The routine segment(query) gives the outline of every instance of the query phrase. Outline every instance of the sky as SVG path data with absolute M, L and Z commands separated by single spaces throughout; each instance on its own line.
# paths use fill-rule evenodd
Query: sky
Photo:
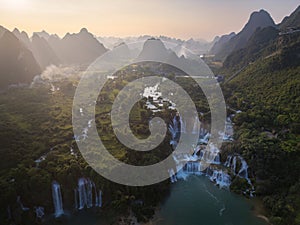
M 89 0 L 85 1 L 81 0 L 0 0 L 0 24 L 10 30 L 12 30 L 16 27 L 20 30 L 24 30 L 30 34 L 36 31 L 45 30 L 50 33 L 55 33 L 62 37 L 66 32 L 77 33 L 82 27 L 86 27 L 89 31 L 98 36 L 116 36 L 120 37 L 131 36 L 137 36 L 146 34 L 156 36 L 162 35 L 184 39 L 190 38 L 212 40 L 216 35 L 220 35 L 232 32 L 232 31 L 239 32 L 247 21 L 252 12 L 264 9 L 270 13 L 277 24 L 286 16 L 296 9 L 299 4 L 299 0 Z

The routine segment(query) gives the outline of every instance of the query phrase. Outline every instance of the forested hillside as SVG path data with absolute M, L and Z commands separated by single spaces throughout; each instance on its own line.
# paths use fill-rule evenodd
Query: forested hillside
M 261 196 L 270 216 L 272 224 L 300 224 L 300 198 L 298 192 L 300 188 L 300 35 L 296 33 L 283 35 L 278 35 L 275 28 L 267 28 L 256 31 L 256 35 L 249 40 L 247 47 L 237 52 L 232 53 L 225 61 L 223 69 L 228 78 L 236 69 L 246 66 L 242 72 L 223 85 L 224 92 L 227 102 L 230 107 L 229 112 L 233 109 L 242 111 L 234 117 L 236 141 L 232 144 L 224 146 L 225 152 L 238 152 L 247 158 L 256 183 L 256 195 Z

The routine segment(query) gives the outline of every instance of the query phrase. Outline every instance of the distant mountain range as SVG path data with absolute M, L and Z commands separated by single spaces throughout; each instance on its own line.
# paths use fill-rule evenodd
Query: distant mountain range
M 294 186 L 299 191 L 300 184 L 299 180 L 300 174 L 300 147 L 299 143 L 300 137 L 300 50 L 299 7 L 291 16 L 287 17 L 277 27 L 271 26 L 257 28 L 242 48 L 232 52 L 225 58 L 223 65 L 218 72 L 225 76 L 225 81 L 221 86 L 228 105 L 231 109 L 238 109 L 241 113 L 236 115 L 233 119 L 235 126 L 236 147 L 230 146 L 235 151 L 239 151 L 248 157 L 249 166 L 255 175 L 256 189 L 256 195 L 263 199 L 267 214 L 271 224 L 285 224 L 296 225 L 299 221 L 300 210 L 299 193 L 290 191 Z M 280 205 L 286 206 L 288 204 L 293 206 L 291 213 L 282 213 L 283 210 L 277 210 Z M 269 133 L 275 135 L 265 135 Z M 276 156 L 278 160 L 273 160 Z
M 242 68 L 252 63 L 258 59 L 267 58 L 282 54 L 287 47 L 291 43 L 297 43 L 297 40 L 300 39 L 300 7 L 298 7 L 289 17 L 285 17 L 281 23 L 276 26 L 272 25 L 266 27 L 262 26 L 256 29 L 253 33 L 243 45 L 243 47 L 229 53 L 224 60 L 223 69 L 234 71 L 240 70 Z M 291 61 L 300 61 L 299 53 L 296 55 L 296 46 L 294 51 L 290 50 L 287 52 L 294 52 L 294 59 L 291 59 Z M 227 47 L 236 39 L 232 38 L 230 42 L 227 43 Z
M 11 32 L 4 28 L 5 27 L 0 26 L 0 88 L 4 88 L 11 84 L 27 83 L 32 81 L 33 77 L 41 73 L 41 69 L 38 63 L 35 59 L 31 51 Z
M 93 34 L 89 33 L 86 28 L 82 28 L 79 33 L 73 34 L 67 33 L 61 40 L 56 36 L 50 37 L 48 41 L 50 45 L 64 64 L 89 64 L 93 62 L 97 58 L 106 52 L 107 50 L 94 36 Z
M 270 27 L 268 26 L 275 27 L 277 26 L 275 24 L 269 13 L 263 10 L 258 11 L 260 12 L 253 12 L 251 15 L 249 20 L 242 30 L 236 35 L 230 34 L 231 38 L 226 40 L 228 41 L 223 41 L 223 43 L 219 44 L 218 43 L 218 41 L 212 48 L 213 53 L 216 55 L 216 59 L 223 60 L 232 52 L 233 52 L 245 47 L 247 42 L 255 31 L 259 28 Z M 216 47 L 216 44 L 220 45 Z M 226 38 L 226 35 L 225 37 L 222 38 Z
M 210 54 L 216 55 L 217 54 L 222 51 L 222 49 L 229 40 L 235 36 L 236 36 L 236 33 L 235 32 L 231 32 L 233 33 L 222 35 L 220 38 L 219 37 L 211 48 L 210 50 Z
M 52 64 L 57 65 L 59 65 L 61 62 L 57 55 L 43 36 L 40 36 L 36 33 L 35 32 L 30 40 L 27 34 L 27 33 L 23 31 L 21 32 L 17 29 L 13 29 L 13 33 L 19 40 L 23 42 L 23 43 L 32 53 L 42 69 L 44 69 L 48 66 Z
M 248 43 L 249 40 L 253 41 L 254 37 L 251 36 L 259 36 L 258 33 L 259 31 L 262 35 L 262 30 L 264 30 L 264 35 L 268 37 L 272 36 L 272 32 L 277 29 L 283 33 L 288 32 L 294 32 L 300 29 L 300 6 L 298 6 L 296 10 L 289 16 L 285 17 L 282 22 L 276 25 L 273 20 L 269 13 L 261 9 L 259 12 L 253 12 L 250 17 L 249 20 L 242 30 L 237 34 L 232 33 L 229 35 L 225 35 L 220 38 L 213 46 L 210 50 L 210 54 L 215 55 L 215 59 L 218 60 L 225 61 L 230 54 L 240 50 L 244 48 L 248 48 L 251 43 Z M 267 30 L 272 31 L 268 34 Z M 268 28 L 266 31 L 262 28 Z
M 0 86 L 1 88 L 11 84 L 26 83 L 31 82 L 34 76 L 39 75 L 47 66 L 54 65 L 74 65 L 72 64 L 87 66 L 108 50 L 95 38 L 95 37 L 84 28 L 77 34 L 67 34 L 61 39 L 56 35 L 51 35 L 44 31 L 40 32 L 35 32 L 30 39 L 26 32 L 15 29 L 11 32 L 3 27 L 0 27 Z
M 87 66 L 100 56 L 110 49 L 121 44 L 125 44 L 136 42 L 145 42 L 153 37 L 147 35 L 136 37 L 121 38 L 111 37 L 96 37 L 85 28 L 82 28 L 79 33 L 72 34 L 68 33 L 62 38 L 55 34 L 50 34 L 45 31 L 37 32 L 30 38 L 26 32 L 15 29 L 11 32 L 1 26 L 0 39 L 0 44 L 1 48 L 0 55 L 1 59 L 0 66 L 0 72 L 1 86 L 5 86 L 11 84 L 29 81 L 43 70 L 50 65 L 76 65 Z M 148 53 L 142 52 L 140 58 L 144 54 L 149 55 L 151 51 L 162 55 L 167 53 L 162 48 L 172 49 L 172 53 L 169 49 L 167 57 L 176 57 L 186 56 L 187 51 L 190 51 L 197 55 L 208 54 L 215 55 L 214 59 L 224 62 L 225 67 L 232 67 L 231 64 L 241 66 L 262 55 L 257 53 L 259 48 L 267 46 L 269 42 L 278 36 L 280 32 L 293 32 L 299 28 L 300 20 L 300 6 L 289 16 L 284 18 L 281 24 L 276 25 L 268 12 L 261 10 L 257 12 L 253 12 L 244 28 L 238 34 L 232 33 L 217 37 L 211 42 L 199 39 L 199 40 L 192 39 L 184 40 L 163 36 L 155 37 L 165 43 L 161 46 L 157 40 L 153 49 L 147 48 Z M 238 60 L 245 56 L 248 60 Z M 127 47 L 124 45 L 124 52 L 128 51 Z M 263 52 L 267 55 L 267 50 Z

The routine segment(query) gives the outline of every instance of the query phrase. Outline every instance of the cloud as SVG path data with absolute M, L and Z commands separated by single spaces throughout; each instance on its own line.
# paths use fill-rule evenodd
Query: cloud
M 30 87 L 34 87 L 35 85 L 42 84 L 50 83 L 50 84 L 54 82 L 58 82 L 64 79 L 72 77 L 81 76 L 83 72 L 83 71 L 80 70 L 79 67 L 73 66 L 64 67 L 60 66 L 50 65 L 43 71 L 41 75 L 38 75 L 34 77 L 33 81 L 30 86 Z

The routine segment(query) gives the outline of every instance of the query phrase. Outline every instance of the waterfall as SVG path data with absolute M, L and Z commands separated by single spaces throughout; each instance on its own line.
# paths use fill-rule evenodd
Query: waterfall
M 85 183 L 85 178 L 80 178 L 78 181 L 78 193 L 79 201 L 79 205 L 78 209 L 80 210 L 84 208 L 87 203 L 87 197 Z
M 225 163 L 224 164 L 225 167 L 230 167 L 231 163 L 232 157 L 230 154 L 227 158 Z
M 248 179 L 248 166 L 246 161 L 240 156 L 239 157 L 241 163 L 241 167 L 238 173 L 238 177 L 239 176 L 243 178 Z
M 239 155 L 234 155 L 236 156 L 229 155 L 227 158 L 225 163 L 224 164 L 225 167 L 231 168 L 232 173 L 246 179 L 250 179 L 248 177 L 248 165 L 246 161 Z M 237 160 L 239 160 L 241 164 L 241 167 L 239 171 L 237 173 L 236 169 L 237 170 L 236 166 Z
M 183 168 L 183 171 L 187 173 L 197 173 L 201 172 L 201 162 L 197 161 L 193 162 L 194 161 L 190 161 L 186 163 Z
M 84 178 L 80 178 L 78 181 L 78 187 L 76 191 L 76 188 L 74 192 L 75 196 L 75 207 L 80 210 L 84 208 L 85 207 L 90 208 L 94 206 L 98 206 L 101 207 L 102 203 L 102 199 L 101 201 L 102 196 L 99 196 L 103 194 L 102 193 L 100 190 L 98 193 L 96 186 L 94 182 L 89 179 Z
M 174 170 L 175 169 L 170 169 L 168 170 L 171 182 L 172 183 L 176 182 L 177 180 Z
M 64 214 L 62 199 L 61 190 L 59 183 L 55 181 L 53 181 L 52 186 L 52 193 L 53 201 L 55 212 L 55 217 L 58 217 Z
M 199 130 L 200 124 L 197 116 L 195 116 L 195 118 L 192 132 L 193 134 L 197 134 L 198 130 Z
M 196 147 L 194 150 L 193 156 L 197 156 L 197 155 L 199 151 L 201 155 L 201 149 L 199 145 L 197 146 Z
M 169 125 L 169 131 L 171 134 L 172 138 L 170 142 L 170 143 L 174 148 L 176 147 L 180 137 L 181 129 L 182 126 L 180 120 L 181 122 L 181 119 L 177 113 L 176 117 L 175 115 L 172 121 L 172 124 Z
M 88 123 L 88 128 L 91 128 L 92 124 L 92 121 L 94 120 L 89 120 Z
M 27 207 L 25 207 L 21 201 L 21 199 L 19 195 L 17 198 L 17 202 L 20 206 L 23 212 L 24 211 L 28 211 L 30 209 Z
M 175 117 L 174 115 L 173 122 L 174 129 L 176 133 L 179 132 L 180 132 L 180 122 L 178 121 L 178 117 L 179 117 L 177 114 Z
M 232 171 L 235 176 L 236 174 L 236 163 L 237 159 L 236 156 L 234 156 L 231 167 L 231 171 Z
M 93 190 L 93 185 L 90 179 L 85 180 L 87 181 L 86 183 L 87 199 L 87 208 L 89 208 L 93 207 L 93 195 L 92 188 Z
M 202 150 L 200 151 L 199 160 L 213 164 L 221 164 L 220 159 L 220 153 L 216 152 L 214 152 L 206 150 Z
M 224 187 L 228 188 L 230 185 L 231 184 L 230 177 L 226 172 L 223 172 L 223 170 L 213 170 L 213 174 L 210 176 L 210 180 L 213 182 L 214 182 L 222 188 Z
M 93 181 L 93 185 L 95 197 L 95 205 L 96 207 L 99 206 L 99 198 L 97 190 L 94 182 Z
M 75 209 L 78 209 L 78 193 L 77 189 L 74 189 L 74 194 L 75 198 L 74 196 L 75 202 L 74 200 L 75 204 Z
M 210 133 L 208 132 L 203 136 L 204 135 L 200 135 L 204 137 L 200 138 L 199 137 L 199 142 L 202 143 L 207 144 L 209 140 L 210 136 Z
M 198 135 L 204 136 L 205 135 L 205 131 L 203 127 L 201 127 L 200 130 L 200 134 Z
M 214 161 L 213 163 L 216 164 L 221 164 L 220 158 L 220 154 L 219 153 L 215 156 Z
M 102 192 L 103 191 L 99 190 L 99 207 L 102 207 Z
M 250 186 L 251 186 L 252 190 L 252 192 L 250 192 L 250 195 L 252 195 L 254 188 L 251 181 L 248 176 L 248 165 L 247 163 L 242 156 L 238 155 L 232 156 L 233 155 L 229 155 L 227 158 L 225 164 L 224 162 L 224 166 L 230 168 L 233 174 L 242 178 L 246 179 Z M 239 160 L 241 164 L 241 167 L 237 173 L 236 169 L 237 170 L 236 166 L 237 160 Z
M 209 163 L 217 165 L 221 164 L 220 157 L 219 149 L 214 146 L 213 144 L 206 145 L 206 149 L 202 149 L 199 145 L 195 147 L 192 155 L 186 154 L 187 155 L 182 155 L 178 158 L 174 156 L 173 157 L 177 165 L 177 176 L 172 168 L 168 170 L 170 179 L 172 183 L 177 182 L 177 177 L 185 179 L 189 174 L 197 174 L 199 175 L 205 172 L 210 179 L 221 187 L 230 187 L 230 176 L 225 172 L 218 170 L 210 168 L 206 168 L 207 163 Z M 173 119 L 171 124 L 169 126 L 169 130 L 172 136 L 171 144 L 178 142 L 178 133 L 185 132 L 185 124 L 183 120 L 177 114 Z M 206 144 L 208 143 L 210 137 L 210 133 L 201 127 L 200 132 L 199 142 Z M 199 128 L 199 122 L 196 116 L 194 123 L 192 133 L 197 133 Z
M 171 133 L 172 139 L 170 143 L 175 140 L 176 136 L 176 130 L 174 125 L 172 126 L 173 125 L 169 125 L 169 132 Z
M 36 217 L 38 218 L 42 218 L 45 214 L 44 212 L 44 208 L 40 206 L 39 206 L 35 208 Z
M 186 133 L 186 124 L 182 119 L 180 116 L 180 125 L 181 129 L 180 132 L 182 133 Z
M 241 167 L 238 173 L 238 177 L 239 176 L 247 180 L 248 183 L 251 187 L 252 191 L 254 191 L 254 187 L 251 181 L 248 176 L 248 165 L 246 161 L 240 156 L 239 157 L 239 158 L 241 162 Z M 250 195 L 252 195 L 252 192 L 250 192 Z
M 194 123 L 192 133 L 195 134 L 197 133 L 198 127 L 197 119 L 196 117 Z
M 88 137 L 87 132 L 88 134 L 88 128 L 84 128 L 83 132 L 82 133 L 83 140 L 84 140 Z

